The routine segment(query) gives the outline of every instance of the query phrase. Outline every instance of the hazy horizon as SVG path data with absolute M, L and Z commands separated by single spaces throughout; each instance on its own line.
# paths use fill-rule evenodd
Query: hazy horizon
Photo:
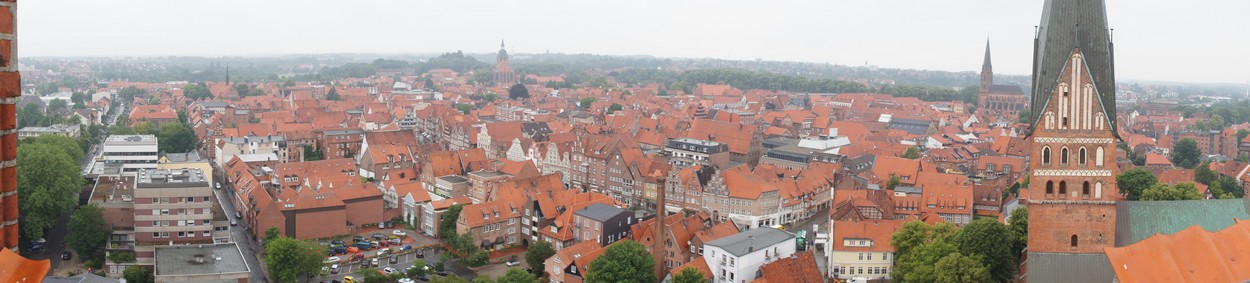
M 22 2 L 19 8 L 19 55 L 23 57 L 58 57 L 269 56 L 335 54 L 436 54 L 460 49 L 467 53 L 489 53 L 498 50 L 500 39 L 506 40 L 509 53 L 526 54 L 555 53 L 673 58 L 815 62 L 842 65 L 960 72 L 979 71 L 987 37 L 991 41 L 995 74 L 1030 75 L 1033 30 L 1040 20 L 1042 1 L 899 1 L 886 3 L 868 0 L 818 1 L 784 1 L 764 6 L 742 1 L 648 2 L 655 3 L 555 1 L 537 5 L 530 3 L 485 1 L 413 3 L 400 1 L 370 0 L 343 6 L 337 2 L 280 0 L 255 3 L 241 0 L 172 2 L 144 0 L 121 6 L 114 2 L 70 0 Z M 1172 2 L 1111 0 L 1107 3 L 1109 23 L 1115 30 L 1117 78 L 1121 80 L 1245 84 L 1250 77 L 1250 70 L 1234 67 L 1250 64 L 1250 57 L 1238 51 L 1250 49 L 1250 19 L 1237 14 L 1250 9 L 1250 2 L 1201 1 L 1175 6 Z M 1203 15 L 1191 18 L 1176 18 L 1171 15 Z

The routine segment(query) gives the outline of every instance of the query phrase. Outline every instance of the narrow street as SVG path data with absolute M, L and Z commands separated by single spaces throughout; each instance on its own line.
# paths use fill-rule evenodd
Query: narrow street
M 251 274 L 250 282 L 268 282 L 264 271 L 260 263 L 260 248 L 257 243 L 251 239 L 250 233 L 247 229 L 247 223 L 235 217 L 236 211 L 231 200 L 228 186 L 223 185 L 221 190 L 214 189 L 214 194 L 226 215 L 226 217 L 237 222 L 237 226 L 230 226 L 231 239 L 239 245 Z M 222 181 L 218 178 L 217 182 Z

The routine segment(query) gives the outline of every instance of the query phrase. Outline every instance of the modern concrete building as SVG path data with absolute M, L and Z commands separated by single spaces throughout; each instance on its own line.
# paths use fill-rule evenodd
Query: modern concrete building
M 760 227 L 705 243 L 704 248 L 704 258 L 714 278 L 713 282 L 718 283 L 741 282 L 751 282 L 756 278 L 757 272 L 764 264 L 788 257 L 796 252 L 796 236 L 787 232 L 769 227 Z
M 236 243 L 226 243 L 222 244 L 184 245 L 157 247 L 156 255 L 155 282 L 161 283 L 168 282 L 236 282 L 245 283 L 249 282 L 250 269 L 247 265 L 241 250 Z
M 219 139 L 215 146 L 216 161 L 218 167 L 223 167 L 225 162 L 229 161 L 233 155 L 238 155 L 244 162 L 255 162 L 276 161 L 276 163 L 283 163 L 301 160 L 291 160 L 288 151 L 286 139 L 282 136 L 245 136 L 243 137 L 231 137 Z
M 122 174 L 127 175 L 134 175 L 143 169 L 156 169 L 158 160 L 158 141 L 156 136 L 152 135 L 111 135 L 104 141 L 101 157 L 105 164 L 121 164 L 122 168 Z

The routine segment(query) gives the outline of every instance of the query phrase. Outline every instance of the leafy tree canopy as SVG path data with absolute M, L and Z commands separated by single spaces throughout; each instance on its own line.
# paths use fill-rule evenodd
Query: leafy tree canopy
M 587 282 L 657 282 L 654 270 L 654 260 L 644 247 L 636 242 L 628 240 L 623 240 L 607 247 L 603 255 L 591 262 L 587 271 Z

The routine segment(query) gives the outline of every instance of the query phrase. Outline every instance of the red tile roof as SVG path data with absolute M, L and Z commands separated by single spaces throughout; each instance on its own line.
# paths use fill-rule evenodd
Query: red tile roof
M 812 251 L 807 251 L 801 253 L 795 254 L 788 258 L 783 258 L 764 265 L 760 267 L 761 276 L 757 278 L 755 282 L 794 283 L 824 283 L 824 277 L 821 273 L 818 265 Z
M 1192 226 L 1173 235 L 1154 235 L 1140 242 L 1128 246 L 1115 248 L 1109 247 L 1104 250 L 1119 282 L 1243 282 L 1250 278 L 1250 256 L 1250 222 L 1238 221 L 1234 225 L 1217 232 L 1209 232 L 1197 225 Z

